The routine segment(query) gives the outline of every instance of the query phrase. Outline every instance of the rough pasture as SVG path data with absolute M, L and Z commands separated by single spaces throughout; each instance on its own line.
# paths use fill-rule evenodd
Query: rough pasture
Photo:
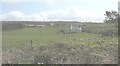
M 114 26 L 114 24 L 84 24 L 84 30 L 86 30 L 86 31 L 80 33 L 64 34 L 61 31 L 61 30 L 66 29 L 66 30 L 70 28 L 63 25 L 64 26 L 59 25 L 49 26 L 42 28 L 24 28 L 16 30 L 10 31 L 4 31 L 3 34 L 3 63 L 19 63 L 23 64 L 27 63 L 40 64 L 53 64 L 51 63 L 58 64 L 72 64 L 70 63 L 77 64 L 85 64 L 85 63 L 89 64 L 93 64 L 93 63 L 97 64 L 101 63 L 105 64 L 107 63 L 112 64 L 117 63 L 118 53 L 117 55 L 118 39 L 116 36 L 104 36 L 99 32 L 105 31 L 111 29 L 116 29 Z M 30 42 L 32 39 L 32 45 L 29 44 L 31 44 Z M 93 28 L 93 31 L 90 30 L 92 30 Z M 87 30 L 88 28 L 89 30 Z M 92 32 L 89 32 L 90 31 Z M 94 33 L 95 32 L 97 33 Z

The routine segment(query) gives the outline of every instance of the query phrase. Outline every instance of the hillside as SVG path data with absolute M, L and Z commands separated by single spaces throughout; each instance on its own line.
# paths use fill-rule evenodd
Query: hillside
M 9 30 L 3 31 L 3 63 L 19 63 L 23 64 L 28 63 L 39 64 L 37 63 L 44 64 L 52 64 L 50 63 L 57 64 L 72 64 L 70 63 L 79 64 L 101 64 L 99 63 L 105 64 L 107 63 L 112 64 L 119 63 L 117 62 L 118 52 L 117 54 L 118 48 L 117 27 L 112 23 L 79 23 L 81 26 L 82 24 L 82 32 L 78 33 L 63 34 L 61 30 L 66 30 L 67 32 L 70 28 L 69 27 L 69 23 L 62 23 L 60 24 L 56 24 L 53 26 L 45 25 L 45 27 L 43 28 L 34 27 L 22 28 L 13 30 Z M 75 23 L 72 24 L 76 25 Z M 78 25 L 78 23 L 76 24 Z

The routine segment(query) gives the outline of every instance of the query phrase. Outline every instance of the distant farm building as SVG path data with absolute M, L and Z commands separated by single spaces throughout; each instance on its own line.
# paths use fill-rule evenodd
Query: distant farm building
M 50 23 L 50 26 L 54 26 L 54 23 Z
M 42 27 L 42 28 L 46 26 L 42 25 L 36 25 L 36 27 Z
M 82 32 L 82 27 L 80 25 L 78 26 L 69 25 L 69 29 L 67 30 L 63 30 L 61 31 L 65 34 L 76 33 Z
M 31 24 L 26 27 L 40 27 L 44 28 L 46 26 L 44 25 L 31 25 Z
M 35 25 L 28 25 L 28 27 L 35 27 Z

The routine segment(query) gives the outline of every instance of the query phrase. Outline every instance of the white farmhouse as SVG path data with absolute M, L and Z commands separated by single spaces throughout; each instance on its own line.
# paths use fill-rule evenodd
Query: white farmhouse
M 30 27 L 35 27 L 35 25 L 27 25 Z
M 36 25 L 36 27 L 40 27 L 44 28 L 46 26 L 42 25 Z

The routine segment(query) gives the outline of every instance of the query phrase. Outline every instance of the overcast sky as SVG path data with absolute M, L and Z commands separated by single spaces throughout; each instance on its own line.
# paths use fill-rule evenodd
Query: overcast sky
M 72 21 L 70 20 L 75 21 L 86 21 L 99 22 L 104 20 L 104 15 L 105 11 L 116 10 L 117 12 L 118 8 L 118 1 L 120 0 L 1 0 L 0 5 L 0 18 L 1 16 L 3 20 L 13 21 L 17 20 L 17 21 L 21 20 L 19 21 L 52 21 L 50 20 L 55 21 Z

